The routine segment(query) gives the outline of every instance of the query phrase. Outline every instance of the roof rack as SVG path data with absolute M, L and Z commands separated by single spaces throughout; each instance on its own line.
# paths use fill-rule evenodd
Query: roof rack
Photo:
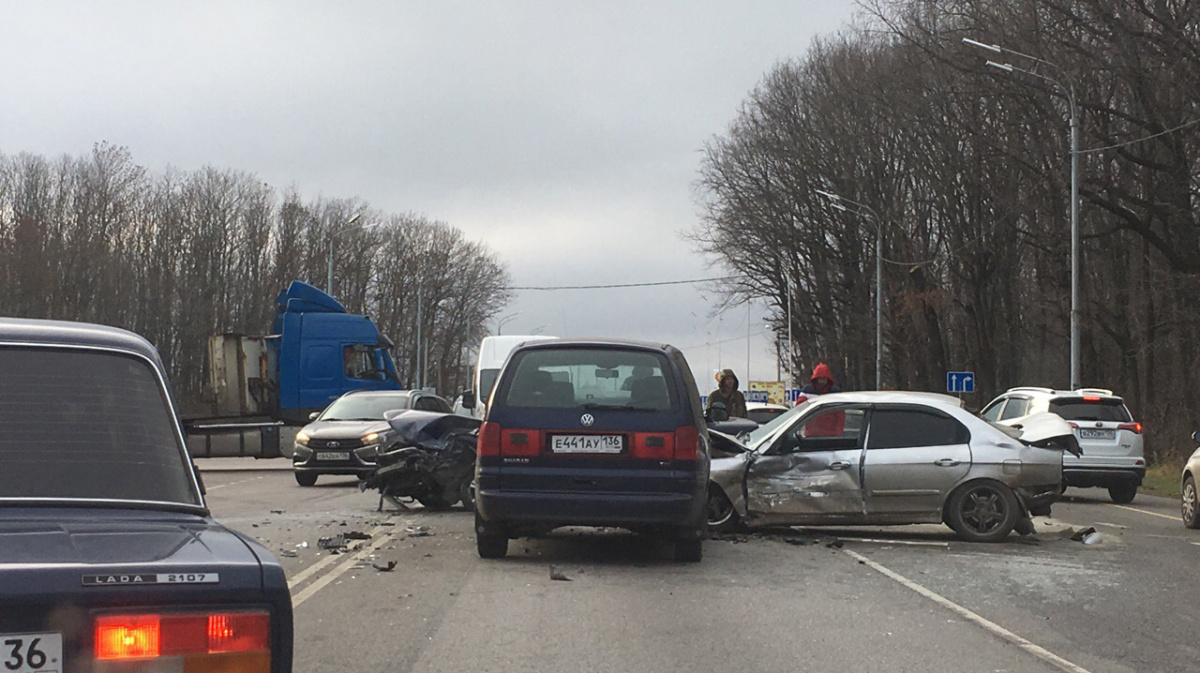
M 1021 391 L 1030 392 L 1039 392 L 1052 394 L 1056 392 L 1052 389 L 1044 387 L 1028 386 L 1022 386 L 1009 389 L 1009 392 Z
M 1082 388 L 1072 392 L 1082 395 L 1086 394 L 1091 395 L 1114 396 L 1113 390 L 1094 388 Z

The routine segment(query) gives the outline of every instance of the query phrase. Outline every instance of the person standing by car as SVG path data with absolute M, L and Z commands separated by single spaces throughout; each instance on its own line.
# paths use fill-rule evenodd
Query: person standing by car
M 824 363 L 818 363 L 814 368 L 810 378 L 810 383 L 803 388 L 796 400 L 795 404 L 798 405 L 806 401 L 811 397 L 825 394 L 841 392 L 841 390 L 836 384 L 829 366 Z
M 796 401 L 797 405 L 802 404 L 810 398 L 826 394 L 841 392 L 840 388 L 836 385 L 830 368 L 824 363 L 819 363 L 815 366 L 810 379 L 810 383 L 802 389 Z M 808 436 L 817 437 L 837 437 L 843 434 L 845 422 L 845 411 L 835 411 L 814 419 L 808 426 Z
M 742 392 L 738 389 L 739 381 L 732 369 L 722 369 L 718 375 L 718 388 L 707 396 L 706 415 L 710 412 L 715 402 L 724 404 L 729 417 L 745 418 L 747 414 L 746 400 Z

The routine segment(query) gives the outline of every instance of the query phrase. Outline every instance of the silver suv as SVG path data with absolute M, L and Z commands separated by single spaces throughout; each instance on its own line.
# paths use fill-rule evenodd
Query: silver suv
M 1142 424 L 1135 421 L 1122 399 L 1109 390 L 1088 388 L 1072 391 L 1063 391 L 1034 387 L 1019 387 L 1008 390 L 982 409 L 981 416 L 987 420 L 1019 428 L 1028 416 L 1041 412 L 1058 414 L 1073 427 L 1082 452 L 1082 456 L 1063 454 L 1063 486 L 1107 488 L 1113 502 L 1123 504 L 1132 502 L 1145 474 L 1143 447 Z

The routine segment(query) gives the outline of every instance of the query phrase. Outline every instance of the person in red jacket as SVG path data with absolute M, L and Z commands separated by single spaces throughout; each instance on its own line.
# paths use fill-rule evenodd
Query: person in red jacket
M 836 384 L 830 369 L 825 363 L 819 363 L 814 367 L 809 384 L 802 389 L 796 401 L 798 406 L 812 397 L 842 391 Z M 804 433 L 805 437 L 837 437 L 843 434 L 845 422 L 845 415 L 844 411 L 825 412 L 805 424 Z

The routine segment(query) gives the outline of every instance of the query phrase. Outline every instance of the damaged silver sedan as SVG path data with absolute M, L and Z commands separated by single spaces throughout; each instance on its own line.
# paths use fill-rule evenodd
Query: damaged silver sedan
M 964 410 L 959 399 L 930 393 L 858 392 L 817 396 L 740 439 L 710 431 L 713 449 L 709 503 L 709 530 L 726 531 L 737 526 L 947 524 L 964 540 L 983 542 L 999 541 L 1014 531 L 1032 533 L 1031 515 L 1047 515 L 1062 482 L 1062 453 L 1079 451 L 1069 424 L 1051 413 L 1029 418 L 1021 430 L 997 426 Z

